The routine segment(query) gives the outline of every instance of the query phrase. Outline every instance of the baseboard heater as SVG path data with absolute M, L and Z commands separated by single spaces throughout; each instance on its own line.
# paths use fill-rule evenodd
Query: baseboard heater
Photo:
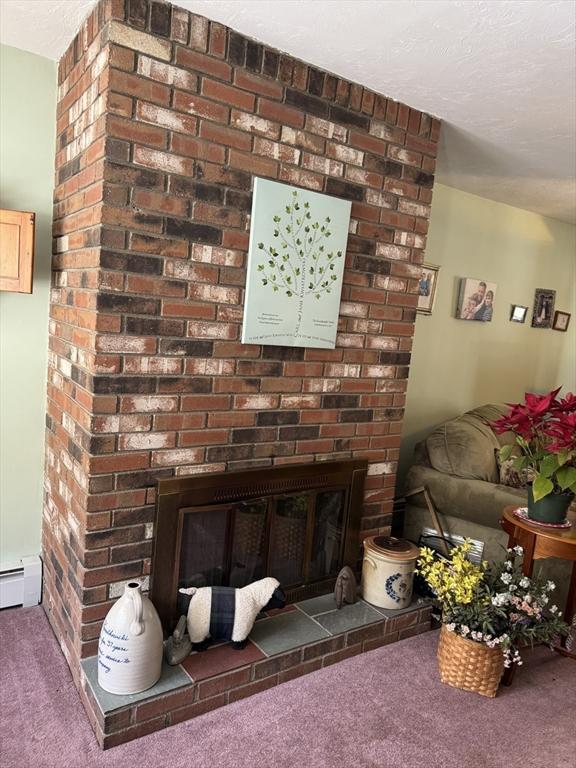
M 0 569 L 0 609 L 16 606 L 31 607 L 41 602 L 42 582 L 42 561 L 38 555 L 22 558 L 20 562 Z
M 424 545 L 429 545 L 435 548 L 437 544 L 441 544 L 442 539 L 439 533 L 436 529 L 425 527 L 422 531 L 420 543 Z M 478 540 L 470 539 L 472 547 L 468 556 L 471 562 L 480 565 L 482 561 L 484 546 L 484 542 Z M 444 538 L 453 545 L 458 546 L 464 543 L 465 538 L 459 535 L 444 533 Z

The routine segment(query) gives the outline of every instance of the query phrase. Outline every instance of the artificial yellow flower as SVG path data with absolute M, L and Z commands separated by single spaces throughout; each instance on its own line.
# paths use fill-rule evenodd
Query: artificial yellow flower
M 466 554 L 472 550 L 472 542 L 467 539 L 463 544 L 453 549 L 448 562 L 435 559 L 434 552 L 430 549 L 425 547 L 421 548 L 418 563 L 418 570 L 435 593 L 440 601 L 448 606 L 458 604 L 467 604 L 471 602 L 478 584 L 482 581 L 487 564 L 482 562 L 482 566 L 476 566 L 467 559 Z

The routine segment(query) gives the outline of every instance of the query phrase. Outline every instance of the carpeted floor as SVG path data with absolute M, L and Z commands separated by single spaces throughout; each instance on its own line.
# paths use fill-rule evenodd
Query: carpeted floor
M 576 753 L 576 663 L 540 648 L 529 654 L 511 689 L 503 689 L 495 700 L 445 687 L 438 680 L 435 657 L 437 633 L 427 633 L 342 662 L 198 718 L 102 753 L 96 744 L 64 660 L 41 608 L 4 610 L 0 614 L 0 727 L 0 765 L 4 768 L 250 768 L 363 768 L 574 768 Z

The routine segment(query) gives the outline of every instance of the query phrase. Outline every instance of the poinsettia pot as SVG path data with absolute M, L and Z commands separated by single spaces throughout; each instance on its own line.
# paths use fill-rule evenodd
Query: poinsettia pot
M 563 493 L 557 494 L 551 493 L 536 501 L 533 496 L 532 485 L 528 484 L 528 517 L 533 520 L 540 522 L 551 523 L 561 523 L 565 521 L 568 509 L 575 495 L 571 493 Z

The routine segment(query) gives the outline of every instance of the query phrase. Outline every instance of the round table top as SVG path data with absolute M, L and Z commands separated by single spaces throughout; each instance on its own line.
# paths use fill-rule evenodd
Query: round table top
M 515 516 L 513 513 L 517 506 L 508 506 L 504 509 L 503 516 L 505 520 L 519 528 L 534 534 L 540 537 L 562 542 L 566 544 L 576 546 L 576 510 L 572 509 L 568 511 L 568 518 L 572 523 L 571 528 L 550 528 L 534 524 Z

